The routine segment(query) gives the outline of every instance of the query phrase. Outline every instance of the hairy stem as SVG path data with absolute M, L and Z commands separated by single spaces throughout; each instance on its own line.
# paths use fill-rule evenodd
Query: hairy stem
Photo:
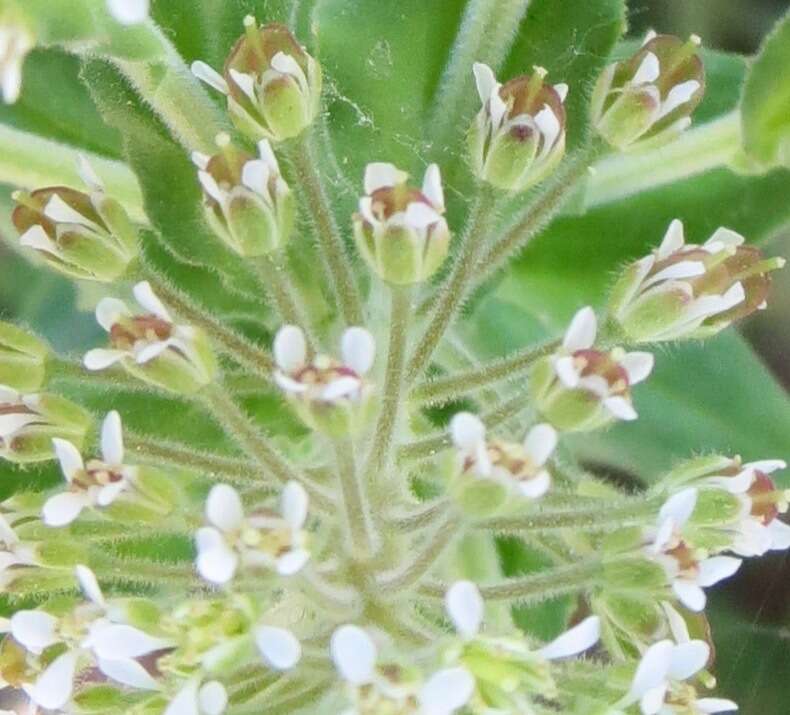
M 364 484 L 360 481 L 357 466 L 355 462 L 353 445 L 348 441 L 337 441 L 334 445 L 346 519 L 350 534 L 352 547 L 356 555 L 363 558 L 371 556 L 375 551 L 378 540 L 369 518 L 370 512 Z
M 559 341 L 552 341 L 534 348 L 529 348 L 507 357 L 463 371 L 423 382 L 413 389 L 410 396 L 414 401 L 431 404 L 442 403 L 460 398 L 468 394 L 502 380 L 509 380 L 519 377 L 532 366 L 535 361 L 553 351 L 558 345 Z
M 446 500 L 436 500 L 425 505 L 421 505 L 410 513 L 406 514 L 390 514 L 388 520 L 388 524 L 393 530 L 404 532 L 409 532 L 420 529 L 433 524 L 439 516 L 445 512 L 449 506 L 450 502 Z
M 364 483 L 370 483 L 386 463 L 397 424 L 402 400 L 403 377 L 411 307 L 410 300 L 411 292 L 407 287 L 394 286 L 391 291 L 390 330 L 386 369 L 381 406 L 376 425 L 372 444 L 364 470 Z
M 289 463 L 271 443 L 268 438 L 251 419 L 233 400 L 221 385 L 214 384 L 207 387 L 203 392 L 207 405 L 216 418 L 219 425 L 253 458 L 258 462 L 264 474 L 272 476 L 283 485 L 293 480 L 301 484 L 309 494 L 311 501 L 317 508 L 325 511 L 334 509 L 333 497 L 321 487 L 315 484 L 295 467 Z
M 311 334 L 310 325 L 305 310 L 299 303 L 299 297 L 294 288 L 290 277 L 284 264 L 284 257 L 278 258 L 268 254 L 260 257 L 256 260 L 256 268 L 266 291 L 272 298 L 278 314 L 284 323 L 302 327 L 307 335 Z
M 461 239 L 455 264 L 448 280 L 439 294 L 436 307 L 425 331 L 409 361 L 406 370 L 406 380 L 409 385 L 427 366 L 437 346 L 462 305 L 467 286 L 473 278 L 479 257 L 483 250 L 486 233 L 489 229 L 495 204 L 495 193 L 490 187 L 483 185 L 466 229 Z
M 308 132 L 292 142 L 288 149 L 288 156 L 295 172 L 311 217 L 320 248 L 343 319 L 347 325 L 361 325 L 363 321 L 362 305 L 355 279 L 351 259 L 347 251 L 320 174 L 312 134 Z

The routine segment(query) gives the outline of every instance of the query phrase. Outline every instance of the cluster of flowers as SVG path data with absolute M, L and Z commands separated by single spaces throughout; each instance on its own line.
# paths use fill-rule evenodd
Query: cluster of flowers
M 76 578 L 85 598 L 55 598 L 36 609 L 16 611 L 2 627 L 8 635 L 0 648 L 0 677 L 44 709 L 81 712 L 75 685 L 88 670 L 117 685 L 123 711 L 150 715 L 221 715 L 248 678 L 269 676 L 334 665 L 343 711 L 360 715 L 536 712 L 539 702 L 584 713 L 700 714 L 737 709 L 732 701 L 701 696 L 712 651 L 694 616 L 706 607 L 705 589 L 735 573 L 744 558 L 790 547 L 790 528 L 781 519 L 790 498 L 769 476 L 786 465 L 778 460 L 742 464 L 740 458 L 698 458 L 672 471 L 648 493 L 656 519 L 601 535 L 575 535 L 594 554 L 601 574 L 587 585 L 574 626 L 547 644 L 535 644 L 509 624 L 485 623 L 484 588 L 464 579 L 441 588 L 445 613 L 431 611 L 422 626 L 431 633 L 424 646 L 409 649 L 367 619 L 361 587 L 315 557 L 338 529 L 330 514 L 312 514 L 309 480 L 286 480 L 275 505 L 219 482 L 207 494 L 203 527 L 188 519 L 203 596 L 164 603 L 138 596 L 105 597 L 93 572 L 78 559 L 47 547 L 49 529 L 61 529 L 66 544 L 71 523 L 175 518 L 186 502 L 159 468 L 126 463 L 120 414 L 112 410 L 100 428 L 101 458 L 83 460 L 94 422 L 79 405 L 44 391 L 51 354 L 47 345 L 12 325 L 0 326 L 0 390 L 0 456 L 18 464 L 58 459 L 67 487 L 42 498 L 25 494 L 6 501 L 0 524 L 0 574 L 7 589 L 30 575 Z M 444 489 L 462 524 L 501 514 L 529 513 L 552 487 L 552 459 L 561 435 L 637 419 L 631 390 L 652 374 L 653 355 L 616 347 L 708 336 L 765 305 L 772 270 L 781 266 L 723 227 L 701 245 L 685 243 L 682 223 L 674 220 L 657 250 L 626 267 L 611 293 L 603 330 L 590 306 L 577 311 L 556 350 L 534 362 L 527 380 L 539 420 L 518 443 L 488 436 L 484 420 L 469 412 L 456 413 L 449 425 L 452 447 L 441 464 Z M 321 68 L 282 25 L 263 26 L 250 17 L 221 74 L 198 61 L 193 73 L 227 97 L 227 109 L 238 130 L 257 143 L 257 157 L 235 147 L 227 134 L 217 137 L 217 155 L 193 154 L 208 224 L 239 256 L 254 257 L 282 251 L 294 231 L 296 206 L 271 144 L 294 138 L 311 124 L 320 110 Z M 525 191 L 547 177 L 564 157 L 567 85 L 548 85 L 542 68 L 501 85 L 487 66 L 478 64 L 473 69 L 482 106 L 468 134 L 472 169 L 479 180 L 506 191 Z M 80 169 L 87 193 L 56 186 L 18 195 L 13 219 L 25 246 L 68 277 L 109 283 L 138 276 L 137 230 L 86 161 Z M 705 84 L 696 41 L 650 35 L 635 55 L 606 69 L 593 93 L 593 121 L 601 137 L 620 151 L 668 140 L 686 128 Z M 450 241 L 440 169 L 430 164 L 419 189 L 392 163 L 370 163 L 352 230 L 360 253 L 379 278 L 395 286 L 424 282 L 444 264 Z M 119 369 L 157 389 L 193 397 L 214 384 L 221 368 L 208 334 L 196 325 L 181 325 L 145 279 L 132 288 L 139 311 L 109 296 L 97 304 L 96 319 L 109 335 L 109 347 L 89 350 L 82 363 L 91 372 Z M 286 324 L 274 337 L 272 380 L 307 427 L 331 439 L 361 434 L 380 407 L 373 381 L 376 347 L 372 333 L 356 325 L 341 333 L 339 357 L 317 353 L 303 327 Z M 330 615 L 318 638 L 303 618 L 292 623 L 283 602 L 313 583 L 352 617 Z M 20 34 L 0 36 L 0 60 L 6 101 L 18 95 L 21 63 L 33 43 Z M 147 17 L 147 3 L 108 2 L 108 9 L 119 22 L 134 24 Z M 586 668 L 606 675 L 588 687 Z

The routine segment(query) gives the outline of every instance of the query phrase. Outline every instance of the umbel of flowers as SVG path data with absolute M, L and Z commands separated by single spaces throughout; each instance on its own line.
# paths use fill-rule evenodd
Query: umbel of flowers
M 622 268 L 603 311 L 580 306 L 557 338 L 522 356 L 469 369 L 453 323 L 485 269 L 479 247 L 498 238 L 497 210 L 517 192 L 538 191 L 564 160 L 570 88 L 538 66 L 500 83 L 486 64 L 470 66 L 482 105 L 467 134 L 468 164 L 478 198 L 468 227 L 450 224 L 440 166 L 427 160 L 421 185 L 383 157 L 369 157 L 356 213 L 344 216 L 332 205 L 312 141 L 323 107 L 321 67 L 286 27 L 249 17 L 220 74 L 198 60 L 193 73 L 225 97 L 224 111 L 241 136 L 220 133 L 213 155 L 193 149 L 195 212 L 237 259 L 277 268 L 262 275 L 261 293 L 274 298 L 265 341 L 220 316 L 149 259 L 150 225 L 134 223 L 87 160 L 78 161 L 85 191 L 54 185 L 16 193 L 19 246 L 50 270 L 102 286 L 95 317 L 108 338 L 77 361 L 55 354 L 42 339 L 17 326 L 0 323 L 0 457 L 14 464 L 53 462 L 55 481 L 26 483 L 0 505 L 0 580 L 10 608 L 1 623 L 0 680 L 40 709 L 71 714 L 190 715 L 299 712 L 368 715 L 534 714 L 695 715 L 736 710 L 737 704 L 710 692 L 715 661 L 705 611 L 708 590 L 737 571 L 743 560 L 790 547 L 783 462 L 764 455 L 703 457 L 679 464 L 641 494 L 625 494 L 574 464 L 565 437 L 639 419 L 640 384 L 651 379 L 655 357 L 636 346 L 710 336 L 767 304 L 771 272 L 781 266 L 726 227 L 689 244 L 677 219 L 652 253 Z M 697 41 L 651 35 L 633 56 L 603 70 L 589 109 L 593 126 L 612 152 L 669 140 L 685 129 L 705 87 Z M 5 102 L 16 100 L 35 27 L 22 7 L 0 15 L 0 74 Z M 498 533 L 530 537 L 558 558 L 549 571 L 516 578 L 502 577 L 492 549 Z M 562 594 L 575 598 L 574 616 L 546 638 L 516 626 L 510 607 Z M 91 5 L 105 31 L 145 32 L 153 27 L 146 0 L 109 1 Z M 164 438 L 147 420 L 153 405 L 165 405 L 155 415 L 187 425 L 179 441 Z M 321 254 L 329 282 L 317 272 L 297 280 L 292 267 L 311 250 Z M 426 391 L 439 403 L 463 397 L 465 406 L 438 417 L 422 403 Z M 550 195 L 570 196 L 576 184 L 568 178 Z M 513 389 L 504 399 L 495 384 L 505 379 Z M 429 298 L 421 308 L 411 302 L 418 290 Z

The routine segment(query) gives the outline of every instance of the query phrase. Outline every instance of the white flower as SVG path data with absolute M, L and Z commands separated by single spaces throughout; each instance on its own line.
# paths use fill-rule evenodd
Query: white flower
M 639 702 L 642 715 L 673 715 L 677 713 L 687 713 L 691 715 L 699 715 L 737 710 L 737 705 L 729 700 L 713 698 L 696 698 L 696 689 L 683 683 L 704 668 L 710 657 L 710 648 L 705 641 L 688 639 L 686 633 L 686 640 L 678 643 L 668 640 L 661 641 L 651 646 L 642 656 L 628 693 L 618 705 L 622 707 Z
M 74 612 L 62 620 L 41 610 L 19 610 L 11 618 L 10 631 L 16 641 L 32 654 L 39 654 L 54 644 L 65 644 L 66 650 L 47 666 L 33 683 L 25 687 L 25 691 L 36 704 L 45 709 L 58 709 L 64 707 L 71 697 L 75 677 L 82 659 L 88 656 L 107 677 L 134 688 L 157 690 L 159 686 L 157 682 L 136 659 L 149 653 L 169 647 L 173 644 L 168 640 L 151 636 L 136 628 L 110 620 L 107 605 L 93 572 L 84 565 L 75 568 L 77 578 L 88 602 L 76 608 Z
M 42 514 L 44 522 L 49 526 L 57 527 L 67 525 L 76 519 L 85 507 L 108 507 L 132 485 L 137 473 L 137 468 L 123 464 L 124 454 L 121 419 L 117 411 L 111 411 L 103 421 L 101 438 L 102 460 L 91 460 L 85 466 L 79 451 L 71 442 L 57 438 L 53 439 L 54 449 L 70 489 L 49 498 L 44 505 Z
M 353 625 L 346 625 L 336 629 L 332 636 L 330 647 L 331 655 L 337 669 L 347 684 L 355 706 L 343 715 L 373 715 L 384 710 L 388 712 L 399 707 L 405 709 L 410 702 L 416 701 L 418 705 L 417 715 L 450 715 L 466 705 L 474 693 L 475 686 L 473 676 L 464 667 L 451 667 L 436 672 L 423 683 L 399 680 L 395 673 L 396 667 L 384 669 L 377 668 L 378 648 L 365 630 Z
M 661 508 L 655 538 L 649 552 L 652 558 L 664 568 L 670 581 L 673 592 L 682 604 L 691 610 L 697 612 L 702 611 L 706 604 L 706 596 L 703 589 L 711 586 L 727 578 L 736 572 L 742 563 L 741 559 L 728 556 L 715 556 L 706 558 L 698 554 L 683 541 L 681 530 L 693 514 L 698 494 L 696 488 L 688 488 L 670 497 Z
M 522 444 L 504 442 L 499 440 L 487 441 L 485 427 L 481 420 L 471 413 L 461 412 L 454 416 L 450 424 L 451 436 L 461 458 L 464 472 L 470 472 L 479 477 L 498 481 L 525 497 L 535 499 L 545 494 L 551 484 L 551 476 L 545 466 L 556 446 L 558 438 L 555 429 L 548 424 L 539 424 L 531 428 Z
M 279 514 L 260 512 L 245 517 L 240 497 L 234 488 L 224 484 L 213 487 L 206 503 L 206 517 L 212 526 L 201 528 L 196 535 L 197 551 L 197 568 L 202 577 L 213 583 L 224 584 L 232 579 L 240 565 L 259 566 L 274 570 L 281 575 L 292 575 L 301 570 L 310 557 L 306 544 L 307 537 L 304 527 L 308 511 L 308 497 L 304 489 L 296 482 L 290 482 L 283 488 Z
M 33 48 L 35 44 L 35 39 L 26 27 L 20 24 L 5 19 L 0 21 L 0 84 L 3 100 L 6 104 L 14 104 L 18 99 L 21 92 L 23 63 L 27 55 Z
M 112 16 L 120 23 L 126 25 L 132 25 L 141 23 L 148 19 L 150 4 L 150 0 L 107 0 L 108 9 Z
M 203 684 L 197 677 L 189 680 L 170 702 L 162 715 L 220 715 L 225 712 L 228 702 L 227 692 L 222 684 L 217 681 L 210 681 Z
M 457 581 L 449 588 L 445 596 L 445 608 L 459 635 L 466 641 L 474 640 L 480 636 L 484 615 L 484 602 L 476 585 L 469 581 Z M 600 638 L 600 619 L 596 616 L 590 616 L 539 649 L 537 653 L 547 660 L 563 659 L 584 652 L 597 643 Z
M 255 642 L 263 659 L 271 668 L 282 671 L 291 669 L 300 661 L 302 652 L 300 643 L 292 633 L 287 629 L 266 625 L 262 625 L 255 628 L 254 633 Z
M 597 333 L 597 319 L 591 307 L 585 307 L 576 313 L 565 334 L 560 352 L 552 358 L 556 376 L 565 388 L 585 391 L 596 397 L 612 417 L 621 420 L 633 420 L 638 418 L 631 401 L 629 388 L 645 380 L 653 370 L 654 358 L 649 352 L 626 352 L 618 348 L 608 352 L 602 352 L 593 348 Z
M 38 565 L 38 561 L 35 548 L 21 541 L 16 533 L 5 517 L 0 514 L 0 586 L 4 585 L 12 578 L 12 574 L 6 572 L 14 567 Z

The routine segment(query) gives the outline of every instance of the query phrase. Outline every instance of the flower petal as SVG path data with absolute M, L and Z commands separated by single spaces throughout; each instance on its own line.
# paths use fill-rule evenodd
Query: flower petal
M 215 548 L 201 550 L 196 559 L 196 567 L 201 576 L 208 581 L 217 584 L 224 584 L 230 581 L 234 576 L 239 564 L 239 557 L 235 552 L 224 544 Z
M 198 694 L 199 681 L 196 679 L 192 679 L 177 693 L 162 715 L 201 715 L 199 711 Z
M 626 354 L 620 359 L 619 363 L 625 370 L 628 375 L 629 384 L 634 385 L 646 379 L 650 374 L 654 366 L 655 361 L 652 354 L 645 352 L 631 352 Z
M 341 339 L 341 352 L 344 364 L 351 368 L 359 375 L 365 375 L 371 368 L 375 358 L 375 341 L 371 333 L 362 327 L 351 327 L 346 330 Z
M 653 52 L 647 52 L 641 62 L 631 81 L 632 85 L 651 83 L 658 79 L 660 75 L 660 65 L 658 57 Z
M 373 680 L 377 654 L 377 650 L 373 641 L 363 629 L 353 625 L 344 625 L 335 630 L 331 638 L 330 650 L 334 664 L 344 679 L 353 685 L 365 685 Z
M 143 281 L 136 284 L 133 288 L 133 293 L 140 306 L 150 313 L 169 323 L 173 322 L 168 310 L 156 295 L 148 281 Z
M 696 584 L 676 578 L 672 585 L 672 589 L 682 604 L 692 611 L 697 612 L 704 610 L 706 603 L 706 596 L 702 588 Z
M 278 670 L 287 670 L 295 666 L 301 658 L 301 644 L 289 630 L 270 626 L 262 626 L 255 629 L 254 633 L 256 644 L 265 661 L 272 667 Z
M 625 421 L 632 421 L 638 418 L 638 415 L 629 399 L 621 396 L 609 397 L 603 400 L 604 407 L 616 418 Z
M 118 659 L 137 658 L 172 646 L 172 641 L 150 635 L 134 627 L 123 624 L 110 624 L 96 629 L 91 638 L 91 647 L 100 659 Z
M 114 325 L 118 323 L 121 318 L 130 316 L 131 314 L 125 303 L 115 298 L 107 297 L 99 301 L 96 308 L 96 318 L 98 323 L 105 331 L 109 333 Z
M 450 432 L 454 443 L 458 448 L 474 452 L 480 444 L 485 442 L 485 435 L 486 431 L 483 422 L 474 414 L 467 412 L 459 412 L 454 415 L 450 423 Z
M 713 713 L 737 711 L 739 706 L 731 700 L 718 698 L 702 698 L 695 701 L 695 705 L 700 712 L 708 714 Z
M 22 610 L 13 614 L 10 620 L 10 631 L 15 640 L 28 650 L 37 653 L 57 642 L 56 630 L 58 619 L 50 614 L 40 610 Z
M 688 521 L 692 515 L 696 506 L 699 491 L 695 488 L 687 488 L 675 494 L 668 498 L 659 511 L 659 520 L 662 522 L 667 519 L 671 518 L 675 528 L 682 528 Z
M 670 679 L 681 681 L 689 678 L 704 668 L 710 657 L 710 646 L 705 642 L 701 640 L 693 640 L 676 646 L 673 650 L 669 673 Z
M 525 438 L 524 449 L 536 466 L 542 466 L 546 463 L 556 447 L 558 440 L 558 435 L 555 429 L 546 422 L 533 426 Z
M 88 600 L 101 607 L 105 607 L 105 600 L 98 582 L 95 575 L 91 569 L 83 565 L 77 565 L 75 568 L 75 573 L 83 593 Z
M 306 520 L 308 512 L 309 498 L 307 493 L 303 487 L 296 481 L 290 481 L 284 486 L 281 498 L 281 512 L 285 520 L 292 529 L 300 529 L 304 524 Z
M 364 180 L 364 192 L 369 195 L 375 191 L 382 188 L 393 187 L 405 182 L 409 176 L 391 163 L 377 162 L 373 162 L 366 165 Z
M 200 688 L 198 695 L 201 713 L 208 715 L 221 715 L 227 707 L 228 703 L 228 696 L 224 686 L 219 681 L 209 681 Z
M 419 691 L 418 698 L 421 715 L 448 715 L 465 706 L 473 695 L 475 688 L 475 679 L 467 669 L 462 667 L 455 667 L 442 670 L 432 675 Z
M 705 587 L 713 586 L 720 581 L 732 576 L 741 566 L 742 560 L 734 557 L 726 556 L 716 556 L 702 561 L 699 566 L 699 574 L 697 580 L 700 586 Z
M 597 332 L 597 319 L 595 313 L 592 308 L 588 306 L 578 311 L 574 316 L 565 334 L 563 342 L 563 348 L 568 352 L 574 352 L 580 350 L 591 348 L 594 344 Z
M 66 440 L 58 438 L 53 438 L 53 447 L 63 473 L 67 481 L 72 482 L 75 475 L 84 469 L 84 464 L 80 452 L 75 445 Z
M 149 0 L 108 0 L 108 9 L 112 16 L 120 23 L 126 25 L 130 25 L 142 23 L 148 18 L 149 10 Z
M 568 657 L 583 652 L 597 643 L 600 638 L 600 619 L 595 615 L 587 618 L 555 639 L 539 651 L 543 657 L 550 660 Z
M 457 581 L 449 588 L 445 596 L 445 605 L 447 612 L 454 624 L 456 629 L 461 636 L 468 639 L 475 637 L 479 631 L 484 617 L 484 601 L 476 585 L 470 581 Z
M 487 102 L 493 91 L 498 87 L 498 83 L 492 69 L 486 64 L 477 62 L 473 64 L 473 72 L 479 97 L 482 103 Z
M 239 494 L 232 486 L 224 484 L 218 484 L 211 489 L 206 504 L 206 516 L 209 522 L 222 531 L 229 532 L 236 530 L 241 526 L 244 518 L 243 506 Z
M 637 699 L 641 698 L 650 691 L 660 686 L 667 678 L 671 664 L 674 645 L 671 640 L 662 640 L 649 647 L 642 656 L 634 676 L 629 692 L 631 697 Z
M 83 359 L 83 364 L 88 370 L 95 371 L 106 369 L 126 357 L 126 353 L 120 350 L 104 349 L 92 349 L 86 353 Z
M 274 341 L 273 350 L 276 364 L 284 373 L 291 374 L 303 368 L 306 364 L 307 352 L 306 340 L 303 332 L 299 327 L 292 325 L 284 325 L 277 333 Z
M 441 179 L 441 173 L 438 165 L 434 163 L 429 165 L 426 170 L 423 181 L 422 192 L 431 203 L 436 211 L 441 212 L 445 209 L 444 196 Z
M 104 675 L 120 683 L 135 688 L 147 690 L 156 690 L 160 689 L 160 685 L 156 679 L 137 661 L 130 659 L 106 659 L 98 658 L 97 663 L 99 669 Z
M 674 219 L 670 224 L 667 230 L 660 246 L 657 251 L 658 258 L 663 259 L 682 249 L 685 243 L 683 223 L 678 219 Z
M 114 410 L 106 415 L 102 426 L 101 439 L 102 453 L 104 461 L 109 465 L 120 465 L 123 463 L 124 451 L 121 419 L 119 413 Z
M 196 61 L 191 64 L 190 69 L 193 75 L 200 80 L 223 94 L 228 95 L 229 91 L 227 83 L 223 77 L 205 62 L 201 61 Z
M 67 651 L 55 659 L 39 677 L 32 687 L 26 688 L 26 692 L 36 704 L 45 709 L 52 710 L 57 710 L 65 706 L 72 696 L 73 684 L 77 661 L 77 653 L 73 651 Z
M 50 497 L 44 504 L 42 510 L 42 517 L 45 524 L 51 527 L 58 527 L 67 525 L 76 519 L 84 508 L 91 502 L 86 494 L 67 491 Z

